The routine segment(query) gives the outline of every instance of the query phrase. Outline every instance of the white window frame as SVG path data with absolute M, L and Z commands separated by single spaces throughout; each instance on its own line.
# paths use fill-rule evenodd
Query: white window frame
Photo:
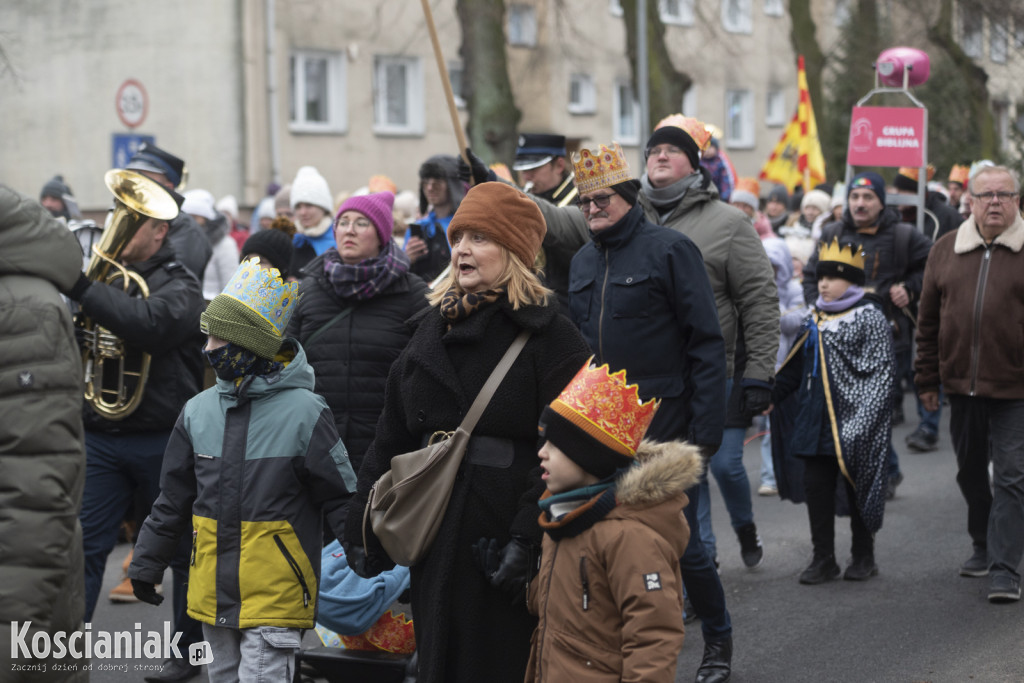
M 452 61 L 447 64 L 449 79 L 452 88 L 455 104 L 458 109 L 465 109 L 467 105 L 463 95 L 465 71 L 464 66 L 461 61 Z
M 516 3 L 508 4 L 507 23 L 508 45 L 518 47 L 536 47 L 538 29 L 536 8 L 532 5 Z
M 293 50 L 289 56 L 289 130 L 293 132 L 306 133 L 345 133 L 348 125 L 346 106 L 346 66 L 343 53 L 311 50 Z M 307 120 L 306 115 L 306 87 L 305 70 L 307 60 L 326 60 L 326 83 L 327 87 L 326 100 L 327 116 L 325 121 Z
M 639 104 L 633 91 L 631 82 L 627 79 L 617 79 L 613 91 L 613 100 L 612 121 L 613 125 L 612 140 L 626 146 L 640 145 L 639 135 L 640 123 L 639 125 L 640 111 Z M 631 129 L 624 128 L 624 121 L 621 115 L 622 109 L 622 95 L 626 92 L 632 97 L 632 124 Z
M 731 88 L 726 90 L 725 94 L 724 145 L 730 149 L 749 149 L 755 147 L 754 126 L 754 96 L 752 91 L 747 89 Z M 733 123 L 731 110 L 738 104 L 741 108 L 740 113 L 739 129 L 738 133 Z
M 780 127 L 785 126 L 787 122 L 785 96 L 785 91 L 781 89 L 774 89 L 766 92 L 765 99 L 765 125 L 768 127 Z
M 721 0 L 721 19 L 723 27 L 728 33 L 751 34 L 753 29 L 752 14 L 752 0 Z M 739 10 L 741 16 L 734 22 L 728 11 L 731 7 Z
M 698 118 L 698 102 L 697 85 L 692 82 L 690 88 L 683 94 L 680 112 L 685 116 L 689 117 Z
M 981 59 L 984 54 L 984 42 L 983 29 L 984 25 L 983 16 L 975 12 L 962 8 L 961 13 L 961 47 L 968 56 L 974 59 Z
M 660 19 L 665 24 L 685 26 L 693 26 L 695 22 L 694 4 L 694 0 L 676 0 L 676 7 L 670 11 L 667 0 L 659 0 L 658 6 Z
M 764 14 L 767 16 L 784 16 L 784 0 L 764 0 L 763 7 Z
M 422 136 L 424 132 L 425 109 L 422 60 L 418 57 L 408 56 L 374 55 L 373 84 L 374 120 L 373 129 L 374 133 L 380 135 L 407 136 Z M 386 79 L 387 66 L 402 65 L 406 70 L 406 83 L 405 92 L 407 116 L 405 123 L 394 123 L 383 120 L 383 114 L 387 106 L 386 98 L 387 88 L 382 79 Z
M 1006 62 L 1008 51 L 1009 33 L 1006 24 L 990 19 L 989 59 L 993 62 L 1002 64 Z
M 596 88 L 593 77 L 586 73 L 574 73 L 570 75 L 568 110 L 570 114 L 579 115 L 595 114 L 596 110 Z M 573 100 L 574 85 L 579 99 Z
M 1018 50 L 1024 48 L 1024 14 L 1015 16 L 1014 21 L 1014 48 Z
M 1010 107 L 1008 102 L 1001 100 L 992 103 L 992 112 L 999 145 L 1001 150 L 1005 151 L 1009 150 Z

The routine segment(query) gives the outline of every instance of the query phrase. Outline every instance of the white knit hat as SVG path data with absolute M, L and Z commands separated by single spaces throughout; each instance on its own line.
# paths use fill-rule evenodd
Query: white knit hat
M 298 203 L 305 203 L 320 207 L 329 215 L 333 213 L 332 196 L 327 182 L 314 166 L 304 166 L 299 169 L 291 186 L 290 197 L 290 206 L 294 210 Z
M 734 190 L 730 196 L 730 203 L 741 203 L 751 207 L 756 212 L 759 208 L 759 201 L 757 196 L 751 192 L 746 190 Z
M 202 217 L 207 220 L 215 220 L 217 216 L 215 209 L 213 195 L 208 191 L 201 189 L 194 189 L 184 192 L 184 201 L 181 207 L 181 211 L 188 214 Z
M 828 212 L 831 199 L 830 195 L 824 191 L 815 189 L 810 191 L 805 194 L 801 202 L 801 210 L 809 206 L 817 207 L 822 213 Z

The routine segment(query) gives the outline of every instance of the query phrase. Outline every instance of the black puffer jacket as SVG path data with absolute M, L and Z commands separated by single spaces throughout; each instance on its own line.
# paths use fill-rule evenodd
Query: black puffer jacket
M 347 545 L 362 545 L 362 513 L 372 484 L 390 467 L 391 457 L 422 447 L 424 438 L 439 430 L 455 430 L 493 369 L 521 329 L 531 329 L 532 335 L 483 413 L 472 435 L 502 438 L 503 444 L 465 459 L 453 488 L 450 503 L 433 546 L 422 562 L 412 568 L 412 608 L 415 621 L 420 683 L 487 681 L 500 683 L 523 681 L 536 619 L 529 615 L 524 603 L 491 586 L 473 559 L 472 544 L 482 537 L 497 539 L 504 546 L 512 536 L 525 537 L 538 547 L 541 539 L 538 499 L 544 488 L 539 471 L 537 426 L 542 409 L 556 397 L 591 355 L 581 335 L 564 316 L 557 314 L 557 304 L 524 307 L 516 311 L 505 301 L 484 307 L 451 327 L 434 307 L 417 317 L 419 324 L 408 346 L 393 366 L 388 379 L 385 408 L 359 474 L 356 495 L 349 504 L 345 533 Z M 367 553 L 379 562 L 388 558 L 370 530 Z
M 407 272 L 374 298 L 362 301 L 337 297 L 325 275 L 321 255 L 300 271 L 303 276 L 298 307 L 289 324 L 287 335 L 299 340 L 316 375 L 315 392 L 325 399 L 333 414 L 336 427 L 347 449 L 354 469 L 358 473 L 363 456 L 373 439 L 377 421 L 384 406 L 384 392 L 390 367 L 409 341 L 414 329 L 406 323 L 414 315 L 427 307 L 428 286 L 417 276 Z M 349 306 L 354 308 L 347 317 L 335 323 L 311 344 L 306 343 L 321 327 Z
M 170 430 L 185 403 L 200 390 L 204 367 L 201 352 L 204 337 L 199 330 L 199 318 L 204 305 L 200 283 L 194 274 L 177 260 L 169 242 L 165 241 L 158 252 L 148 260 L 128 267 L 145 280 L 150 291 L 148 299 L 140 298 L 137 286 L 133 283 L 127 292 L 123 291 L 119 281 L 113 285 L 92 283 L 79 301 L 83 313 L 121 338 L 129 349 L 129 359 L 139 352 L 149 353 L 152 357 L 148 379 L 141 404 L 131 415 L 121 421 L 110 421 L 97 414 L 86 404 L 84 417 L 86 429 L 107 432 L 117 430 L 131 432 Z

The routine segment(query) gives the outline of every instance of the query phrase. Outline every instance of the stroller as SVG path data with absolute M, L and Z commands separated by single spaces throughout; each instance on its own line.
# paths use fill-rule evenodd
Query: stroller
M 353 681 L 370 680 L 381 683 L 414 683 L 416 668 L 415 642 L 412 621 L 405 616 L 410 613 L 408 604 L 401 601 L 410 584 L 408 568 L 400 566 L 371 579 L 363 579 L 350 569 L 339 541 L 333 541 L 322 550 L 317 633 L 323 645 L 297 651 L 295 683 L 349 683 Z

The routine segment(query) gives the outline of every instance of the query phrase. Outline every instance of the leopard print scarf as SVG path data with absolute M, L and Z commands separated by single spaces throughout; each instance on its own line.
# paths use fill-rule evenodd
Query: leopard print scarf
M 474 292 L 466 292 L 461 294 L 453 287 L 446 292 L 440 304 L 440 311 L 442 316 L 451 323 L 465 319 L 485 305 L 498 301 L 505 293 L 504 288 Z

